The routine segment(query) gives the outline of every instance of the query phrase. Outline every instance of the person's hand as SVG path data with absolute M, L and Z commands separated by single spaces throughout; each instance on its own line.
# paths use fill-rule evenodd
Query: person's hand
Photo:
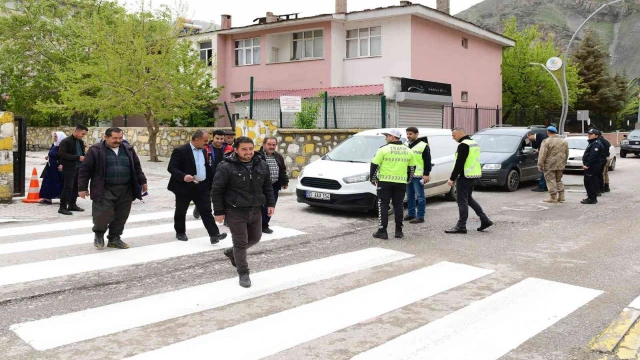
M 447 182 L 447 183 L 449 187 L 452 187 L 454 185 L 454 181 L 450 180 Z
M 273 207 L 268 207 L 267 210 L 267 214 L 270 218 L 271 217 L 273 216 L 275 212 L 275 208 Z
M 373 180 L 372 179 L 371 184 L 376 187 L 377 187 L 377 181 Z
M 430 177 L 426 175 L 422 177 L 423 180 L 425 184 L 429 183 L 430 179 Z
M 184 182 L 188 182 L 186 183 L 192 182 L 194 181 L 194 177 L 190 175 L 186 175 L 184 178 Z
M 59 165 L 57 169 L 59 170 L 57 171 L 62 171 L 63 170 L 63 166 L 61 165 Z
M 45 160 L 49 160 L 49 156 L 47 156 L 49 155 L 45 156 Z
M 85 157 L 86 156 L 80 156 L 79 159 L 80 162 L 84 161 Z
M 287 190 L 289 186 L 288 185 L 284 185 L 283 188 L 285 190 Z
M 536 154 L 540 152 L 539 151 L 538 149 L 534 149 L 534 151 Z
M 539 172 L 543 172 L 543 166 L 538 166 L 538 170 Z
M 215 219 L 216 223 L 220 224 L 224 223 L 225 219 L 225 215 L 219 215 L 214 217 L 216 218 Z
M 89 194 L 89 192 L 87 191 L 82 191 L 78 193 L 78 196 L 82 198 L 83 199 L 85 199 Z
M 147 192 L 148 188 L 148 185 L 147 184 L 143 184 L 142 187 L 142 192 Z
M 584 171 L 585 170 L 588 170 L 590 168 L 587 166 L 583 166 Z

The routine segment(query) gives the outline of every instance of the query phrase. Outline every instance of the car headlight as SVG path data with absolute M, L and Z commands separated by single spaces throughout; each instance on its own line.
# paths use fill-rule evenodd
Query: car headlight
M 369 181 L 369 173 L 364 173 L 366 174 L 361 174 L 343 178 L 343 181 L 348 184 L 356 183 L 365 182 Z
M 627 140 L 622 140 L 621 145 L 628 145 L 629 143 L 629 141 Z
M 497 170 L 501 169 L 501 164 L 486 164 L 481 168 L 484 170 Z
M 298 176 L 298 181 L 300 181 L 303 177 L 304 172 L 305 168 L 303 168 L 300 172 Z

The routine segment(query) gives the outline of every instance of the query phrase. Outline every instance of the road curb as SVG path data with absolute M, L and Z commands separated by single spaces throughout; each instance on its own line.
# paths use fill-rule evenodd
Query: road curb
M 634 341 L 640 333 L 640 322 L 637 321 L 640 316 L 640 310 L 632 308 L 625 308 L 614 320 L 609 326 L 605 329 L 589 343 L 589 348 L 593 351 L 609 354 L 613 354 L 617 349 L 620 356 L 622 352 L 626 356 L 635 350 L 631 349 L 637 342 Z M 627 342 L 627 336 L 632 336 Z M 636 347 L 635 354 L 637 355 L 638 349 Z M 624 357 L 620 359 L 626 359 L 628 357 Z M 630 358 L 635 359 L 635 356 Z

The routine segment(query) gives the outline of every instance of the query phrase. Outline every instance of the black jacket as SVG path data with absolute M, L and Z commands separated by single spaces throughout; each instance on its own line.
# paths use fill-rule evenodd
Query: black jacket
M 585 150 L 583 157 L 583 164 L 589 168 L 594 167 L 601 166 L 607 158 L 603 157 L 604 149 L 602 143 L 596 139 L 588 140 L 589 144 Z
M 268 165 L 262 158 L 257 151 L 252 158 L 252 169 L 250 174 L 245 165 L 238 160 L 234 153 L 223 162 L 219 164 L 212 185 L 211 195 L 215 216 L 224 215 L 226 211 L 232 209 L 248 211 L 252 209 L 258 209 L 265 205 L 268 207 L 275 207 L 276 204 Z
M 77 154 L 77 142 L 79 142 L 81 147 L 82 156 L 85 156 L 85 144 L 83 140 L 78 140 L 72 135 L 67 137 L 60 142 L 58 153 L 60 157 L 60 163 L 63 167 L 63 169 L 75 169 L 76 164 L 79 160 L 79 156 Z
M 418 138 L 415 142 L 409 144 L 409 148 L 411 148 L 411 149 L 417 145 L 421 142 L 423 142 L 427 144 L 423 153 L 422 154 L 422 158 L 424 165 L 424 176 L 429 176 L 432 169 L 431 162 L 431 158 L 430 149 L 427 137 L 420 137 L 422 138 Z
M 450 179 L 451 181 L 455 181 L 458 177 L 465 178 L 464 173 L 464 165 L 466 161 L 469 154 L 470 149 L 467 144 L 462 143 L 463 140 L 467 140 L 472 138 L 469 136 L 465 136 L 459 140 L 459 145 L 457 149 L 457 159 L 454 166 L 454 170 L 452 172 Z
M 90 198 L 94 201 L 99 201 L 102 197 L 105 184 L 106 161 L 107 151 L 111 151 L 104 142 L 100 142 L 93 145 L 89 150 L 79 170 L 78 183 L 78 192 L 87 191 L 90 182 Z M 141 193 L 142 185 L 147 184 L 147 180 L 142 170 L 139 159 L 133 147 L 122 144 L 119 151 L 124 151 L 129 159 L 131 166 L 131 181 L 130 185 L 133 187 L 133 191 L 135 198 L 142 199 Z
M 193 182 L 188 183 L 184 181 L 184 177 L 187 175 L 195 176 L 197 172 L 194 154 L 191 146 L 191 142 L 178 147 L 173 150 L 167 169 L 171 176 L 168 186 L 168 190 L 179 196 L 183 196 L 188 194 L 191 188 L 193 189 L 198 185 Z M 207 181 L 210 185 L 213 177 L 213 171 L 208 161 L 207 162 L 208 156 L 206 151 L 203 147 L 201 150 L 205 159 L 205 164 Z
M 274 155 L 279 168 L 279 177 L 277 181 L 281 187 L 289 184 L 289 178 L 286 171 L 286 166 L 284 158 L 281 154 L 276 151 L 273 155 Z M 262 159 L 266 159 L 266 154 L 262 148 L 259 152 Z
M 605 160 L 611 155 L 610 152 L 611 143 L 605 138 L 602 136 L 601 135 L 598 139 L 601 143 L 604 149 L 603 154 L 603 158 L 604 156 Z
M 549 137 L 548 136 L 547 134 L 540 133 L 536 133 L 535 135 L 535 139 L 532 143 L 532 148 L 540 150 L 542 142 Z

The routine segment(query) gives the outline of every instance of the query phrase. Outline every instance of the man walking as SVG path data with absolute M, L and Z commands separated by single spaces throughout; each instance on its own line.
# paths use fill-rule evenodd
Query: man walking
M 526 135 L 531 144 L 534 151 L 538 154 L 540 153 L 541 145 L 544 140 L 548 138 L 548 134 L 538 133 L 531 131 Z M 531 191 L 538 192 L 546 192 L 548 189 L 544 173 L 540 171 L 540 177 L 538 186 Z
M 104 247 L 104 235 L 108 229 L 108 247 L 120 249 L 126 249 L 130 247 L 120 239 L 130 213 L 132 202 L 136 199 L 142 199 L 142 193 L 147 191 L 147 180 L 141 168 L 139 159 L 133 148 L 123 144 L 123 131 L 118 128 L 108 128 L 105 133 L 105 140 L 95 144 L 90 148 L 80 169 L 78 182 L 79 194 L 83 199 L 87 196 L 90 182 L 90 197 L 93 202 L 92 207 L 94 242 L 94 246 L 100 250 Z
M 548 138 L 543 141 L 540 150 L 538 162 L 538 170 L 544 173 L 549 193 L 549 197 L 543 201 L 549 203 L 561 203 L 565 201 L 565 189 L 562 180 L 563 174 L 569 154 L 568 142 L 557 135 L 558 131 L 555 127 L 551 126 L 547 128 Z
M 82 139 L 87 135 L 88 128 L 80 123 L 76 128 L 72 135 L 61 141 L 59 147 L 60 164 L 62 165 L 63 183 L 64 183 L 60 201 L 60 206 L 58 213 L 66 215 L 72 215 L 72 211 L 81 212 L 85 210 L 76 205 L 78 194 L 78 175 L 80 167 L 85 158 L 85 144 Z
M 419 137 L 419 130 L 415 127 L 408 127 L 406 131 L 408 141 L 407 145 L 414 153 L 416 161 L 416 169 L 411 181 L 407 186 L 408 215 L 403 219 L 411 224 L 425 223 L 424 219 L 426 211 L 426 198 L 424 189 L 424 185 L 430 181 L 431 163 L 431 155 L 427 137 Z
M 218 164 L 224 160 L 224 154 L 231 152 L 233 150 L 231 146 L 224 144 L 225 131 L 221 130 L 215 130 L 212 135 L 213 137 L 205 147 L 207 154 L 207 161 L 211 169 L 211 176 L 208 177 L 208 192 L 210 194 L 211 188 Z M 193 215 L 196 219 L 200 219 L 200 215 L 196 206 L 193 211 Z
M 379 228 L 373 235 L 374 238 L 388 240 L 388 235 L 387 231 L 389 212 L 389 203 L 393 203 L 395 219 L 395 238 L 403 238 L 403 212 L 404 208 L 403 203 L 407 186 L 413 178 L 416 166 L 416 160 L 412 151 L 400 141 L 402 135 L 398 129 L 392 129 L 387 132 L 381 134 L 386 136 L 387 145 L 381 146 L 371 162 L 370 175 L 371 182 L 377 189 L 379 220 Z
M 277 204 L 279 192 L 283 189 L 288 189 L 289 179 L 287 175 L 285 162 L 283 156 L 277 152 L 277 139 L 273 137 L 268 137 L 264 139 L 260 153 L 268 165 L 270 172 L 270 176 L 273 188 L 275 202 Z M 267 206 L 262 206 L 262 233 L 272 234 L 273 230 L 269 226 L 271 218 L 268 214 Z
M 251 286 L 247 256 L 247 250 L 259 242 L 262 235 L 262 207 L 267 206 L 267 216 L 272 217 L 275 211 L 275 199 L 268 165 L 258 154 L 254 153 L 254 144 L 252 139 L 247 137 L 239 137 L 234 143 L 234 153 L 224 162 L 219 167 L 214 180 L 211 193 L 215 214 L 216 222 L 221 223 L 226 220 L 232 235 L 233 247 L 223 251 L 224 255 L 228 257 L 232 265 L 237 268 L 240 286 L 247 288 Z
M 456 161 L 448 185 L 453 186 L 455 181 L 457 193 L 457 201 L 459 209 L 459 219 L 455 227 L 444 232 L 448 234 L 467 234 L 468 207 L 471 207 L 481 220 L 481 226 L 476 230 L 483 231 L 493 225 L 493 223 L 484 212 L 480 204 L 475 201 L 472 196 L 473 188 L 477 179 L 481 178 L 482 173 L 480 163 L 480 148 L 477 142 L 467 135 L 463 128 L 457 127 L 452 130 L 452 136 L 459 144 L 456 154 Z
M 174 217 L 174 226 L 176 233 L 176 238 L 181 241 L 189 241 L 186 232 L 186 215 L 189 205 L 193 201 L 201 217 L 210 238 L 211 244 L 215 244 L 226 237 L 226 233 L 221 234 L 213 218 L 209 193 L 212 169 L 207 160 L 207 155 L 204 147 L 208 141 L 208 133 L 198 129 L 192 136 L 192 141 L 173 150 L 168 167 L 168 171 L 171 175 L 168 186 L 168 190 L 174 193 L 176 198 L 176 207 Z
M 591 129 L 588 133 L 588 145 L 583 155 L 584 185 L 587 192 L 587 199 L 582 200 L 580 204 L 597 204 L 597 200 L 599 188 L 599 175 L 602 171 L 601 167 L 603 157 L 602 155 L 604 151 L 602 144 L 597 138 L 597 129 Z
M 224 150 L 224 154 L 227 155 L 232 154 L 234 151 L 235 133 L 234 131 L 225 131 L 224 134 L 224 144 L 223 142 Z
M 600 184 L 599 193 L 602 194 L 606 192 L 610 192 L 609 177 L 608 173 L 610 168 L 612 159 L 610 153 L 611 143 L 603 136 L 602 132 L 598 130 L 598 139 L 601 143 L 603 147 L 603 155 L 602 155 L 604 159 L 603 164 L 603 170 L 602 174 L 600 178 Z

